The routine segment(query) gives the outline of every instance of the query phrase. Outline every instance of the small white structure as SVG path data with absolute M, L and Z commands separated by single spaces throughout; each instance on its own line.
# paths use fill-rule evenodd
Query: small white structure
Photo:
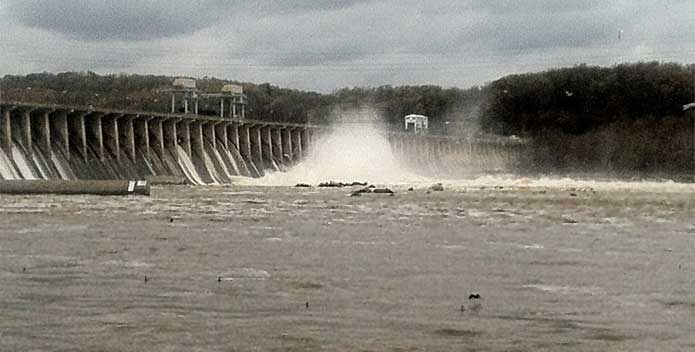
M 405 116 L 405 130 L 410 131 L 412 126 L 412 130 L 416 133 L 420 133 L 425 132 L 428 128 L 428 117 L 423 115 L 412 114 Z

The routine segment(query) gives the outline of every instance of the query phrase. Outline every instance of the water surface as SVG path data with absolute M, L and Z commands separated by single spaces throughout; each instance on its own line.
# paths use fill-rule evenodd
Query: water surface
M 6 351 L 125 351 L 247 351 L 256 350 L 295 351 L 334 350 L 399 351 L 475 350 L 502 351 L 689 350 L 695 348 L 695 265 L 692 261 L 695 239 L 693 186 L 673 183 L 626 183 L 484 178 L 465 182 L 445 182 L 445 192 L 427 192 L 427 184 L 396 186 L 396 196 L 346 197 L 347 189 L 303 189 L 255 186 L 154 188 L 152 197 L 40 196 L 1 196 L 0 214 L 0 346 Z M 479 303 L 467 299 L 472 291 L 482 294 Z

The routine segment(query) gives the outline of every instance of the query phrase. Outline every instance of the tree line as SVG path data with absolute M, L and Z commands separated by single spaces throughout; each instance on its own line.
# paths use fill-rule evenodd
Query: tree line
M 485 129 L 504 134 L 518 134 L 531 136 L 551 130 L 557 130 L 569 134 L 580 134 L 619 121 L 634 121 L 642 119 L 657 119 L 673 116 L 684 116 L 682 106 L 694 101 L 694 68 L 673 63 L 648 62 L 650 63 L 623 64 L 612 67 L 600 67 L 583 65 L 537 73 L 507 76 L 487 85 L 487 98 L 482 116 Z
M 646 62 L 602 67 L 582 65 L 536 73 L 506 76 L 486 86 L 486 96 L 481 113 L 481 124 L 486 131 L 507 135 L 518 135 L 529 139 L 533 142 L 525 164 L 531 169 L 565 172 L 572 171 L 608 171 L 617 175 L 677 175 L 691 179 L 695 168 L 694 111 L 685 111 L 683 106 L 695 101 L 695 67 L 672 63 Z

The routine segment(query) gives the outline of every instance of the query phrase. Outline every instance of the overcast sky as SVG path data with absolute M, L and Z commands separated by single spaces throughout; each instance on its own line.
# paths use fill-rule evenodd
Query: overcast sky
M 483 84 L 504 75 L 583 63 L 609 65 L 620 62 L 646 60 L 693 62 L 695 55 L 695 0 L 294 0 L 0 0 L 0 74 L 93 70 L 99 73 L 149 73 L 173 75 L 210 76 L 328 92 L 340 87 L 419 84 L 466 87 Z

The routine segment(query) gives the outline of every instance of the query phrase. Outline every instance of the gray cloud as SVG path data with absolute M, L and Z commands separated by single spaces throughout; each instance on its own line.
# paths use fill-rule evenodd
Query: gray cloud
M 52 31 L 85 40 L 114 40 L 135 41 L 174 36 L 193 32 L 220 20 L 214 9 L 213 1 L 202 1 L 198 3 L 182 1 L 151 0 L 147 1 L 129 0 L 114 1 L 86 0 L 82 1 L 74 0 L 48 0 L 44 1 L 26 0 L 8 0 L 6 6 L 6 11 L 8 16 L 27 26 Z
M 586 47 L 596 43 L 604 43 L 615 38 L 619 27 L 596 14 L 586 15 L 565 15 L 560 15 L 539 17 L 531 15 L 516 15 L 490 16 L 484 21 L 469 29 L 464 31 L 458 39 L 462 46 L 468 43 L 476 43 L 480 47 L 486 47 L 502 50 L 526 50 L 563 47 Z
M 151 0 L 147 1 L 125 0 L 2 0 L 0 7 L 0 32 L 8 39 L 0 40 L 0 71 L 11 72 L 62 69 L 141 72 L 202 76 L 209 75 L 293 85 L 301 88 L 327 90 L 347 85 L 411 84 L 472 85 L 496 78 L 505 74 L 579 63 L 610 64 L 623 60 L 690 60 L 695 50 L 695 26 L 692 22 L 695 4 L 686 0 L 587 0 L 567 1 L 545 0 L 332 0 L 262 0 L 252 1 L 230 0 Z
M 259 15 L 263 16 L 311 10 L 334 10 L 344 8 L 365 0 L 339 1 L 322 1 L 300 0 L 291 2 L 279 0 L 242 1 L 204 0 L 197 1 L 171 0 L 150 0 L 146 1 L 134 0 L 105 1 L 100 0 L 6 0 L 5 10 L 9 16 L 27 26 L 56 32 L 84 40 L 122 40 L 129 41 L 148 40 L 189 34 L 214 25 L 238 13 Z
M 476 11 L 481 11 L 492 14 L 541 13 L 547 15 L 552 14 L 574 12 L 581 12 L 596 9 L 611 3 L 611 0 L 593 0 L 571 1 L 543 0 L 463 0 L 461 6 Z

